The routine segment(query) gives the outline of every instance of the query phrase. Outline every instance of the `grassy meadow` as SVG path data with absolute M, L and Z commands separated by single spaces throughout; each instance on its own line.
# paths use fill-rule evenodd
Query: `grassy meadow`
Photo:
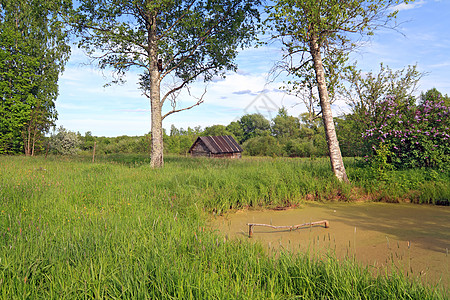
M 235 160 L 194 159 L 174 156 L 167 157 L 164 169 L 150 169 L 146 155 L 112 155 L 97 158 L 94 164 L 89 156 L 69 157 L 27 158 L 22 156 L 0 157 L 0 298 L 5 299 L 70 299 L 74 298 L 179 299 L 445 299 L 449 293 L 438 287 L 424 286 L 400 274 L 374 276 L 369 270 L 351 260 L 339 261 L 331 255 L 326 259 L 318 259 L 312 254 L 295 255 L 285 252 L 275 256 L 268 256 L 260 245 L 248 243 L 244 240 L 231 240 L 207 227 L 207 219 L 212 215 L 243 207 L 281 207 L 294 205 L 306 200 L 324 201 L 329 200 L 352 201 L 363 200 L 396 202 L 401 201 L 448 204 L 450 196 L 450 173 L 431 170 L 390 171 L 380 179 L 353 159 L 346 160 L 346 166 L 352 185 L 336 182 L 326 159 L 276 159 L 258 158 Z

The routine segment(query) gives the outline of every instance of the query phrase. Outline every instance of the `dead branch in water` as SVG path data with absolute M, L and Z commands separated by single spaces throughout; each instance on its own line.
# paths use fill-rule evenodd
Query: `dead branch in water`
M 288 226 L 276 226 L 268 224 L 249 223 L 247 224 L 249 227 L 249 238 L 252 237 L 253 231 L 253 227 L 256 226 L 261 226 L 268 227 L 276 229 L 286 229 L 293 230 L 297 229 L 301 227 L 318 225 L 322 225 L 323 224 L 325 228 L 329 228 L 329 221 L 325 220 L 320 221 L 296 225 Z

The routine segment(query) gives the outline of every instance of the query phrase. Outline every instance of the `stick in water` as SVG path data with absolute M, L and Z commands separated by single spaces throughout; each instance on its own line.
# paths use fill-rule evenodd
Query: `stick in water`
M 261 226 L 268 227 L 276 229 L 287 229 L 291 230 L 296 229 L 302 227 L 308 226 L 321 225 L 323 224 L 325 228 L 329 228 L 329 221 L 325 220 L 322 220 L 322 221 L 307 223 L 297 225 L 287 226 L 277 226 L 266 224 L 250 223 L 246 224 L 249 226 L 249 237 L 252 237 L 253 231 L 253 227 L 256 226 Z

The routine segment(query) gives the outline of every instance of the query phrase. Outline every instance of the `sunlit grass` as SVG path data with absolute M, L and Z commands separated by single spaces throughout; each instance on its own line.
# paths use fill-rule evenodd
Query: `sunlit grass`
M 275 257 L 267 255 L 260 246 L 241 241 L 231 241 L 206 227 L 205 216 L 212 212 L 218 213 L 233 208 L 245 206 L 269 206 L 288 205 L 312 194 L 316 199 L 325 199 L 337 189 L 346 190 L 332 177 L 327 160 L 254 159 L 250 160 L 216 160 L 167 157 L 165 169 L 154 170 L 149 167 L 145 157 L 137 156 L 99 157 L 96 163 L 91 163 L 88 157 L 69 158 L 51 157 L 47 158 L 0 157 L 0 296 L 5 299 L 25 298 L 46 299 L 79 298 L 118 298 L 141 299 L 191 298 L 200 299 L 283 299 L 300 297 L 306 299 L 402 298 L 427 299 L 445 298 L 444 292 L 412 282 L 401 275 L 375 277 L 351 261 L 339 262 L 332 257 L 321 261 L 307 254 L 298 256 L 283 253 Z

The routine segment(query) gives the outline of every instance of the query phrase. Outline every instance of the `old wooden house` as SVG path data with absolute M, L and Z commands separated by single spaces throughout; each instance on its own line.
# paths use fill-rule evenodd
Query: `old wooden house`
M 192 156 L 202 156 L 220 158 L 226 157 L 227 158 L 241 158 L 243 149 L 240 146 L 234 139 L 232 136 L 202 136 L 198 137 L 189 150 Z

